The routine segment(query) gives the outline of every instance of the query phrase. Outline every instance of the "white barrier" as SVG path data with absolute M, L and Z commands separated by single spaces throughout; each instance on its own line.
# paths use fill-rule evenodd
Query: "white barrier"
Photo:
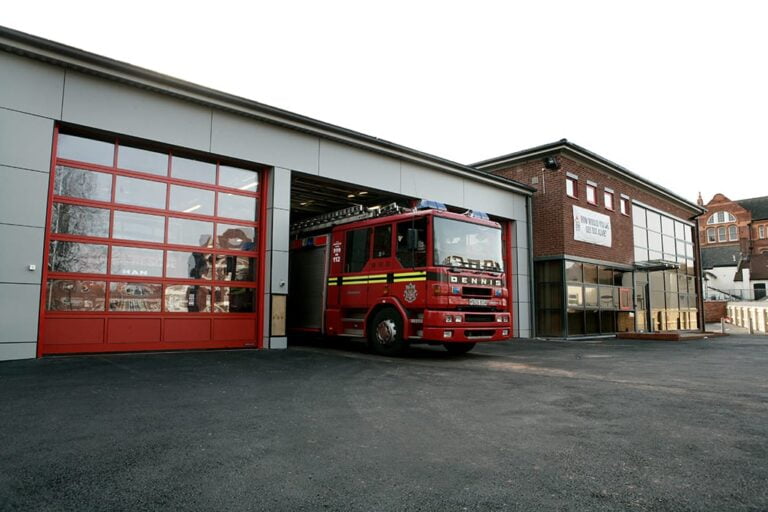
M 729 302 L 727 306 L 727 312 L 728 316 L 734 325 L 748 329 L 751 334 L 768 334 L 768 302 L 764 301 L 758 302 Z

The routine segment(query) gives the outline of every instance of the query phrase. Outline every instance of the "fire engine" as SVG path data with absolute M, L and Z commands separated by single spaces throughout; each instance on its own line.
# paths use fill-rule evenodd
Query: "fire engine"
M 394 203 L 386 206 L 367 208 L 357 205 L 293 224 L 289 270 L 288 326 L 291 333 L 317 333 L 327 336 L 365 337 L 373 351 L 383 355 L 400 355 L 413 343 L 443 344 L 447 351 L 458 354 L 468 352 L 479 342 L 504 340 L 510 337 L 512 321 L 508 306 L 509 295 L 504 266 L 502 226 L 481 212 L 451 213 L 440 203 L 423 200 L 412 208 L 403 208 Z

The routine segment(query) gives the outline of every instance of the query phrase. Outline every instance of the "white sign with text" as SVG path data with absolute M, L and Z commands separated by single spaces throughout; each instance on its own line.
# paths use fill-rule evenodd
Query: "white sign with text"
M 611 221 L 609 216 L 573 205 L 574 229 L 574 240 L 595 244 L 608 247 L 612 247 Z

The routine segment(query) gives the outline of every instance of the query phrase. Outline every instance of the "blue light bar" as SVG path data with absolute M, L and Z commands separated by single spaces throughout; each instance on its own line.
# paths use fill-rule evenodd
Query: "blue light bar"
M 436 201 L 423 199 L 417 204 L 416 208 L 419 210 L 424 209 L 434 209 L 438 210 L 447 211 L 446 207 L 443 203 Z
M 471 210 L 469 210 L 464 214 L 470 217 L 485 220 L 490 220 L 488 215 L 484 212 Z

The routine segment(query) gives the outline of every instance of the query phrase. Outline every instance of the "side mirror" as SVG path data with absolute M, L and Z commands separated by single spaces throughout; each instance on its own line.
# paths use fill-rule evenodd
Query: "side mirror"
M 407 249 L 412 251 L 417 249 L 418 241 L 418 229 L 409 228 L 407 232 L 407 238 L 406 242 L 407 246 Z

